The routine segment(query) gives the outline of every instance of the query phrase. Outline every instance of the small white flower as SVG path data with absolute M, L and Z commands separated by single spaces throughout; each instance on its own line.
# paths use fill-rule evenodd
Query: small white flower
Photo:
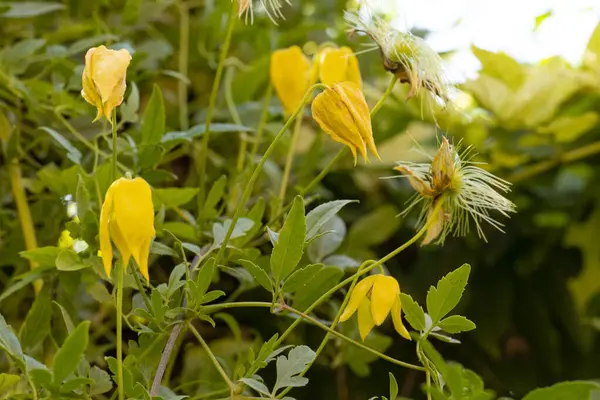
M 472 162 L 472 148 L 468 147 L 460 153 L 460 145 L 452 146 L 444 136 L 439 150 L 430 163 L 398 162 L 394 169 L 402 173 L 417 192 L 408 202 L 408 207 L 403 211 L 404 215 L 417 205 L 422 205 L 418 224 L 423 225 L 428 219 L 433 218 L 422 244 L 428 244 L 434 240 L 441 245 L 448 235 L 463 236 L 469 232 L 470 220 L 474 221 L 479 237 L 487 240 L 480 223 L 485 222 L 502 231 L 503 224 L 495 220 L 489 213 L 494 210 L 507 217 L 517 209 L 513 203 L 501 195 L 498 191 L 506 193 L 510 191 L 510 183 L 476 166 L 478 163 Z
M 68 202 L 67 205 L 66 209 L 67 215 L 69 218 L 73 218 L 76 216 L 77 216 L 78 211 L 78 207 L 76 202 Z
M 259 0 L 259 2 L 267 16 L 273 21 L 273 23 L 277 24 L 276 19 L 279 18 L 285 19 L 281 9 L 286 2 L 289 6 L 291 4 L 289 0 Z M 251 25 L 254 21 L 254 11 L 253 0 L 238 0 L 238 17 L 245 16 L 245 20 L 247 24 L 249 18 Z
M 76 253 L 80 253 L 86 251 L 89 247 L 88 243 L 86 241 L 78 239 L 74 239 L 72 247 L 75 252 Z

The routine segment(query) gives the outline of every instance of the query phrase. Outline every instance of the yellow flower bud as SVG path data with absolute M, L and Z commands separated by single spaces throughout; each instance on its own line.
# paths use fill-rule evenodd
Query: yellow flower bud
M 322 83 L 329 85 L 346 81 L 353 82 L 360 86 L 362 83 L 358 61 L 353 51 L 348 47 L 342 47 L 340 48 L 326 48 L 319 53 L 319 78 Z
M 58 246 L 63 249 L 70 249 L 72 246 L 74 241 L 70 234 L 70 231 L 64 229 L 61 233 L 58 243 Z
M 287 114 L 291 114 L 297 109 L 310 86 L 311 67 L 311 63 L 298 46 L 293 46 L 286 49 L 278 50 L 272 53 L 270 64 L 270 76 L 272 84 Z
M 358 151 L 368 163 L 367 148 L 379 159 L 380 159 L 374 142 L 369 109 L 363 94 L 358 85 L 352 82 L 343 82 L 334 85 L 317 95 L 312 104 L 312 115 L 321 128 L 335 140 L 349 147 L 352 152 L 356 164 Z
M 148 259 L 151 242 L 155 234 L 154 223 L 154 212 L 151 189 L 148 183 L 141 178 L 130 179 L 121 178 L 112 183 L 107 192 L 100 214 L 100 249 L 106 274 L 110 277 L 113 257 L 111 241 L 115 244 L 121 255 L 124 267 L 126 267 L 132 255 L 135 260 L 143 276 L 148 280 Z
M 131 59 L 129 52 L 125 49 L 117 50 L 108 49 L 104 46 L 99 46 L 88 50 L 85 57 L 85 66 L 82 77 L 82 95 L 87 102 L 97 107 L 98 112 L 94 122 L 104 116 L 112 123 L 111 115 L 114 108 L 119 106 L 122 102 L 126 87 L 126 71 Z
M 379 274 L 365 278 L 357 284 L 350 295 L 350 299 L 340 318 L 340 322 L 346 321 L 358 310 L 358 318 L 359 332 L 363 342 L 375 325 L 380 326 L 391 312 L 392 320 L 396 331 L 404 338 L 411 340 L 410 335 L 402 323 L 401 314 L 400 287 L 396 279 L 392 277 Z

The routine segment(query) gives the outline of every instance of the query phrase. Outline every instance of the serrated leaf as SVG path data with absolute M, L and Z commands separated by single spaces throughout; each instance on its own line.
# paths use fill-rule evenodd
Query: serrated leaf
M 285 282 L 283 286 L 283 292 L 290 293 L 307 289 L 309 283 L 315 276 L 320 269 L 323 268 L 323 264 L 311 264 L 303 268 L 297 270 L 288 277 Z
M 358 202 L 355 200 L 335 200 L 318 206 L 309 212 L 306 216 L 306 241 L 310 241 L 318 232 L 321 227 L 335 215 L 346 205 L 353 202 Z
M 296 267 L 302 257 L 306 234 L 306 222 L 304 206 L 304 199 L 300 196 L 296 196 L 290 211 L 279 234 L 277 242 L 273 249 L 270 262 L 272 272 L 276 282 L 279 282 L 287 277 Z
M 422 308 L 417 302 L 413 300 L 411 296 L 405 293 L 401 293 L 400 295 L 402 311 L 403 311 L 406 319 L 413 328 L 414 329 L 421 332 L 425 331 L 426 327 L 424 310 Z
M 279 389 L 289 387 L 299 387 L 304 386 L 308 383 L 308 379 L 297 375 L 301 373 L 306 367 L 310 363 L 314 360 L 316 353 L 306 345 L 295 346 L 289 353 L 288 357 L 282 356 L 278 357 L 276 361 L 277 379 L 273 389 L 274 395 Z
M 471 321 L 465 317 L 458 315 L 454 315 L 446 318 L 440 321 L 438 325 L 444 331 L 451 334 L 468 331 L 475 329 L 476 325 Z
M 75 371 L 88 345 L 89 338 L 88 333 L 90 321 L 82 321 L 75 329 L 65 340 L 62 346 L 55 354 L 53 362 L 53 380 L 54 384 L 58 385 L 64 381 L 69 375 Z
M 267 291 L 272 292 L 273 288 L 271 280 L 265 271 L 257 265 L 251 261 L 247 260 L 239 260 L 238 262 L 245 268 L 246 268 L 258 283 Z
M 532 391 L 523 398 L 523 400 L 580 400 L 589 398 L 591 392 L 600 388 L 600 385 L 594 382 L 588 381 L 571 381 L 567 382 L 561 382 L 549 387 L 536 389 Z
M 454 271 L 450 272 L 439 281 L 437 287 L 430 287 L 426 300 L 428 313 L 430 316 L 434 325 L 442 318 L 455 308 L 461 298 L 467 283 L 470 271 L 470 265 L 464 264 Z

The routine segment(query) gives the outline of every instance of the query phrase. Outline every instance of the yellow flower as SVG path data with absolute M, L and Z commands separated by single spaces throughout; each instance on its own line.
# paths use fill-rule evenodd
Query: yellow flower
M 393 324 L 396 331 L 404 338 L 411 340 L 410 335 L 402 323 L 401 314 L 400 287 L 397 281 L 392 277 L 379 274 L 367 277 L 357 284 L 350 295 L 350 299 L 340 319 L 340 323 L 346 321 L 358 310 L 358 318 L 359 332 L 363 342 L 374 326 L 382 324 L 391 312 Z
M 319 78 L 322 83 L 329 85 L 346 81 L 353 82 L 360 86 L 362 83 L 358 61 L 354 53 L 349 47 L 333 48 L 329 47 L 318 53 L 319 71 Z
M 85 57 L 85 66 L 82 77 L 82 95 L 87 102 L 97 107 L 98 112 L 94 122 L 101 118 L 104 115 L 112 124 L 111 114 L 114 108 L 118 106 L 122 103 L 126 87 L 126 71 L 131 59 L 129 52 L 125 49 L 117 50 L 108 49 L 104 46 L 99 46 L 88 50 Z
M 312 106 L 312 115 L 322 129 L 335 140 L 349 147 L 352 152 L 356 164 L 358 151 L 368 163 L 367 148 L 379 159 L 380 159 L 374 142 L 369 109 L 363 94 L 358 85 L 352 82 L 342 82 L 331 86 L 315 97 Z
M 111 238 L 121 255 L 124 267 L 126 267 L 131 256 L 135 259 L 143 276 L 148 280 L 148 260 L 150 244 L 155 234 L 154 223 L 154 212 L 151 189 L 147 182 L 141 178 L 130 179 L 120 178 L 109 187 L 100 213 L 100 248 L 106 273 L 110 278 L 112 266 L 112 251 Z
M 286 49 L 277 50 L 272 54 L 270 64 L 270 77 L 274 88 L 287 114 L 291 114 L 297 109 L 310 86 L 311 63 L 298 46 L 293 46 Z
M 63 249 L 70 249 L 72 246 L 74 241 L 70 234 L 70 231 L 64 229 L 61 233 L 58 243 L 58 246 Z

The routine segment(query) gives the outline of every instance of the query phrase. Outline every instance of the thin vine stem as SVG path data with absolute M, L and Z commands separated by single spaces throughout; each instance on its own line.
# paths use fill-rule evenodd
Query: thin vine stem
M 263 156 L 258 164 L 255 168 L 249 181 L 245 188 L 232 219 L 231 223 L 215 258 L 215 264 L 218 264 L 222 258 L 226 249 L 236 224 L 241 215 L 245 205 L 249 199 L 255 184 L 261 172 L 264 165 L 271 154 L 274 150 L 276 144 L 279 140 L 286 132 L 294 121 L 298 116 L 312 95 L 313 90 L 325 86 L 321 84 L 315 84 L 308 89 L 298 107 L 275 137 L 263 155 Z
M 199 209 L 203 209 L 206 179 L 206 166 L 210 137 L 210 127 L 214 113 L 216 102 L 225 65 L 225 61 L 227 57 L 236 20 L 237 9 L 238 5 L 238 1 L 231 1 L 232 7 L 229 13 L 224 42 L 222 47 L 212 88 L 209 100 L 209 104 L 206 117 L 204 134 L 201 147 L 201 152 L 199 160 L 198 172 L 200 181 L 200 191 L 198 197 L 199 205 Z
M 117 302 L 116 306 L 117 310 L 116 342 L 117 370 L 117 374 L 118 396 L 119 400 L 125 400 L 123 378 L 123 365 L 122 342 L 122 330 L 123 310 L 122 312 L 123 304 L 123 279 L 125 265 L 119 261 L 117 269 L 117 285 L 116 290 Z
M 178 3 L 180 15 L 180 22 L 179 55 L 178 61 L 179 65 L 179 72 L 182 76 L 187 77 L 188 73 L 189 41 L 190 24 L 189 7 L 183 0 Z M 181 130 L 187 130 L 189 127 L 188 111 L 187 94 L 187 83 L 179 78 L 178 85 L 179 120 Z
M 252 145 L 250 158 L 250 162 L 254 163 L 257 153 L 268 118 L 269 114 L 269 106 L 272 98 L 273 88 L 270 82 L 267 87 L 262 105 L 262 110 L 260 120 L 257 128 L 255 137 Z
M 116 112 L 116 107 L 112 113 L 112 121 L 111 125 L 112 129 L 111 128 L 112 136 L 112 179 L 114 182 L 117 178 L 118 174 L 117 145 L 117 135 Z
M 188 328 L 197 339 L 200 343 L 203 348 L 207 353 L 213 364 L 223 379 L 229 387 L 232 392 L 235 386 L 221 365 L 218 361 L 208 345 L 199 333 L 191 323 L 187 323 Z
M 296 120 L 293 130 L 292 134 L 291 145 L 289 146 L 284 168 L 283 174 L 280 185 L 278 209 L 282 206 L 285 200 L 286 193 L 292 165 L 297 145 L 299 139 L 302 122 L 302 116 L 304 108 L 300 112 L 300 116 Z

